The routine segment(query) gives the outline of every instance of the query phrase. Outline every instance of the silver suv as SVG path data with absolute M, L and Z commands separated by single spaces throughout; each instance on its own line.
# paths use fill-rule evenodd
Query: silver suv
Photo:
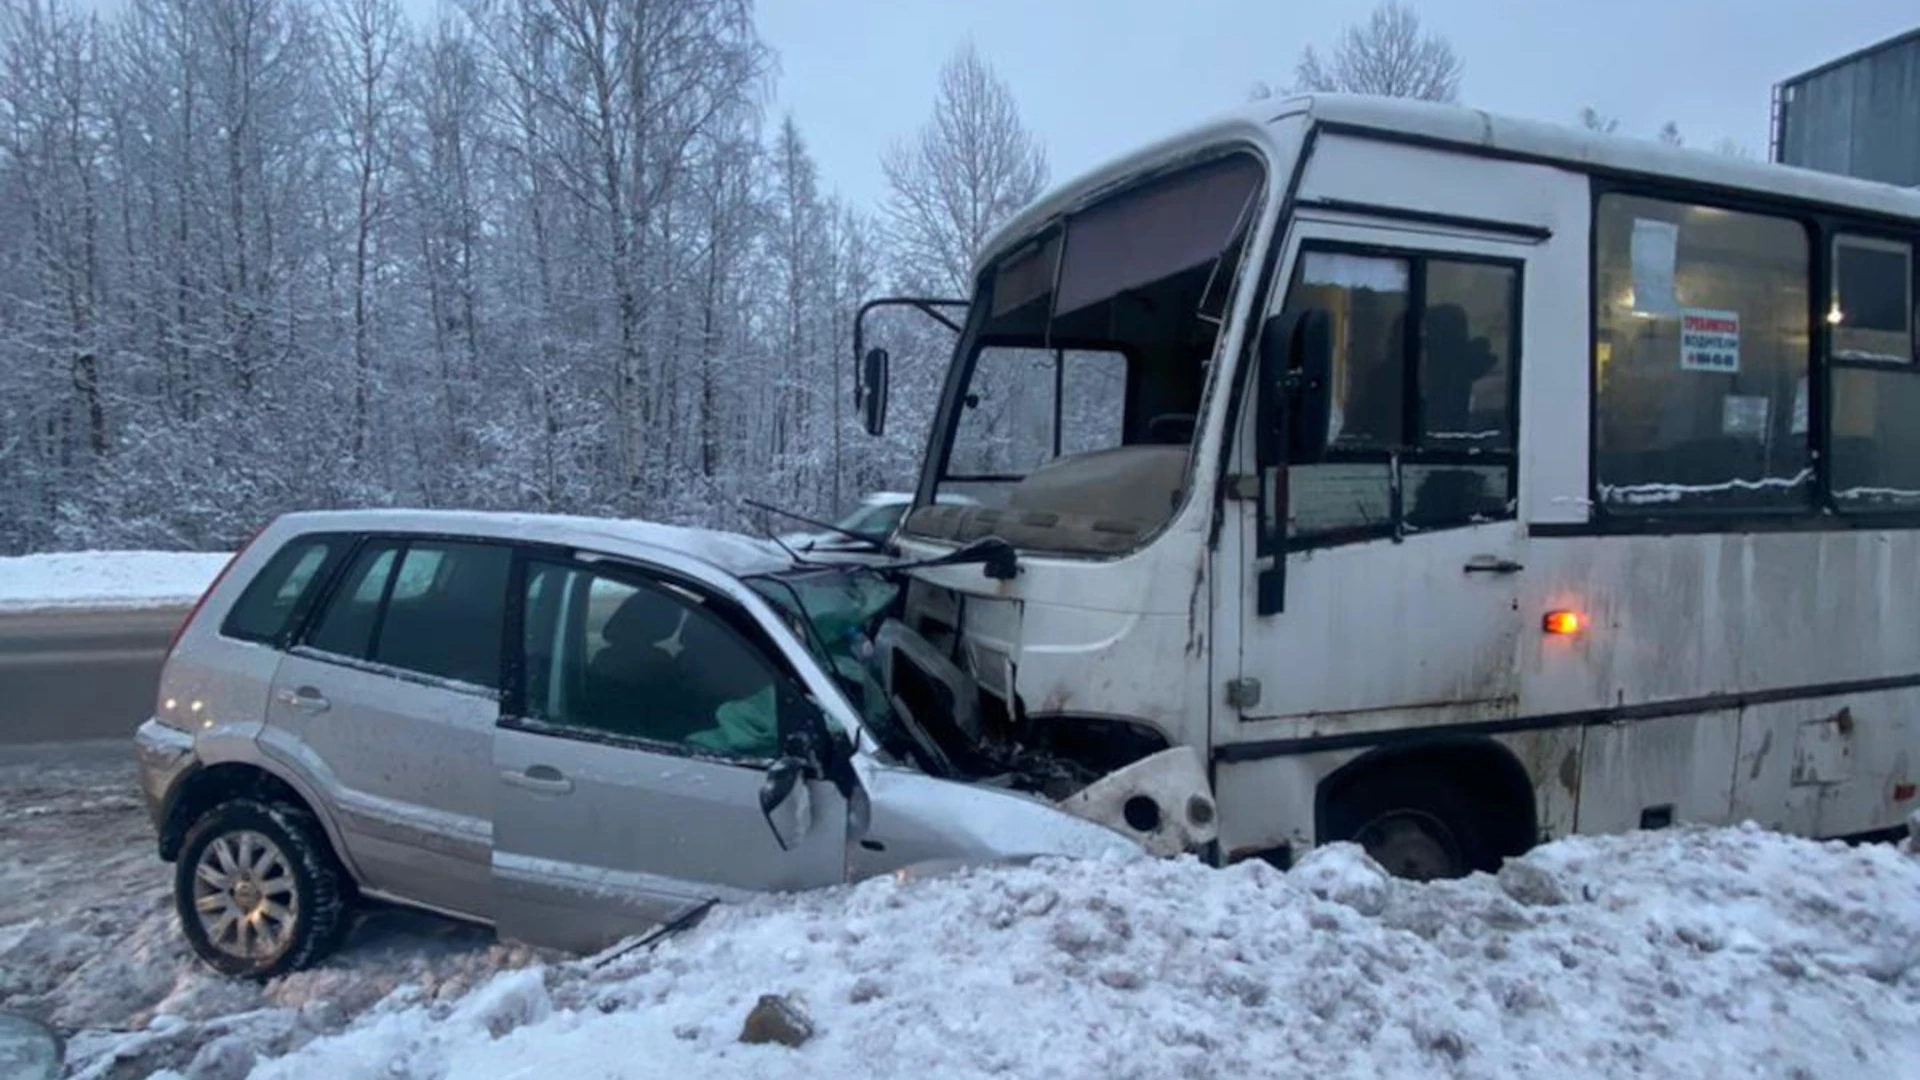
M 715 900 L 832 884 L 884 872 L 1049 854 L 1198 851 L 1213 841 L 1212 806 L 1198 755 L 1167 749 L 1062 797 L 1021 781 L 1021 770 L 966 765 L 970 680 L 889 614 L 899 585 L 874 568 L 796 566 L 774 547 L 739 537 L 614 520 L 423 511 L 346 511 L 285 515 L 236 554 L 181 626 L 163 670 L 155 713 L 136 734 L 142 786 L 164 859 L 175 863 L 175 901 L 185 938 L 208 964 L 225 973 L 263 978 L 311 964 L 340 943 L 358 900 L 397 902 L 492 925 L 504 936 L 575 951 L 598 948 Z

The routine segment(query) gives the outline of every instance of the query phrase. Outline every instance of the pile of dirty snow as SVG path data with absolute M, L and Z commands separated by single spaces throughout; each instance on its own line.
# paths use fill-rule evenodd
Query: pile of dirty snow
M 1689 829 L 1554 842 L 1508 865 L 1499 876 L 1421 886 L 1389 878 L 1351 846 L 1322 849 L 1285 874 L 1258 863 L 1220 870 L 1161 860 L 1052 861 L 903 883 L 893 879 L 716 909 L 700 926 L 649 951 L 576 960 L 496 942 L 487 932 L 423 915 L 374 912 L 323 965 L 262 984 L 222 978 L 193 961 L 180 937 L 123 747 L 93 753 L 0 750 L 0 1005 L 56 1024 L 74 1077 L 290 1078 L 727 1077 L 1005 1076 L 1094 1077 L 1910 1077 L 1920 1056 L 1920 857 L 1898 848 L 1813 844 L 1754 829 Z M 813 1034 L 797 1048 L 739 1043 L 743 1023 L 762 995 L 782 995 Z
M 321 1037 L 253 1073 L 265 1077 L 732 1077 L 966 1076 L 1139 1077 L 1271 1075 L 1516 1077 L 1912 1076 L 1920 1043 L 1920 862 L 1896 848 L 1813 844 L 1751 829 L 1663 832 L 1552 843 L 1489 877 L 1422 886 L 1391 879 L 1350 845 L 1318 850 L 1288 874 L 1254 862 L 1223 871 L 1154 859 L 1042 863 L 904 884 L 891 880 L 720 910 L 688 935 L 597 968 L 587 960 L 504 973 L 457 1001 L 398 993 L 337 1034 Z M 763 994 L 786 995 L 814 1032 L 799 1048 L 739 1043 L 743 1019 Z
M 0 613 L 49 609 L 187 607 L 198 598 L 229 558 L 227 553 L 194 553 L 144 551 L 102 551 L 36 554 L 0 558 Z

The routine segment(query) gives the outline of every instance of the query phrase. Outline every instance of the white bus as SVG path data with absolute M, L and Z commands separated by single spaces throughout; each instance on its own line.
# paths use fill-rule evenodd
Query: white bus
M 985 536 L 1013 545 L 1014 562 L 915 569 L 905 619 L 979 684 L 981 736 L 1082 764 L 1091 776 L 1175 745 L 1204 754 L 1218 806 L 1218 862 L 1260 857 L 1284 865 L 1310 845 L 1351 838 L 1396 873 L 1421 879 L 1466 873 L 1560 835 L 1747 820 L 1797 834 L 1847 838 L 1896 830 L 1920 802 L 1920 395 L 1914 271 L 1920 192 L 1424 103 L 1318 96 L 1262 104 L 1121 159 L 1052 193 L 1006 226 L 983 251 L 899 548 L 907 558 L 930 559 Z M 861 358 L 870 430 L 883 422 L 887 361 L 878 351 Z

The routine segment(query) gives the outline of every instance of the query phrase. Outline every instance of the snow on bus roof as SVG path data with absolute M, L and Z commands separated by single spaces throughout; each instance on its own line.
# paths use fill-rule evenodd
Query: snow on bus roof
M 1100 193 L 1178 159 L 1237 140 L 1264 147 L 1284 161 L 1292 153 L 1273 131 L 1276 122 L 1304 117 L 1313 126 L 1440 144 L 1466 151 L 1565 166 L 1573 170 L 1643 176 L 1910 221 L 1920 227 L 1920 190 L 1776 163 L 1744 160 L 1712 152 L 1447 104 L 1361 95 L 1313 94 L 1246 104 L 1144 145 L 1055 187 L 989 236 L 976 263 L 976 273 L 1011 246 L 1053 218 Z

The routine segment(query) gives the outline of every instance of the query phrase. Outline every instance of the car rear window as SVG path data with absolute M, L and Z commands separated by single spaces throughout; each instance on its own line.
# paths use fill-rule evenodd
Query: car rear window
M 360 549 L 305 640 L 315 650 L 491 689 L 498 688 L 511 549 L 503 544 L 425 539 L 378 539 Z
M 280 640 L 346 544 L 346 538 L 338 535 L 311 535 L 296 538 L 280 548 L 248 585 L 225 619 L 220 632 L 227 637 L 270 644 Z

